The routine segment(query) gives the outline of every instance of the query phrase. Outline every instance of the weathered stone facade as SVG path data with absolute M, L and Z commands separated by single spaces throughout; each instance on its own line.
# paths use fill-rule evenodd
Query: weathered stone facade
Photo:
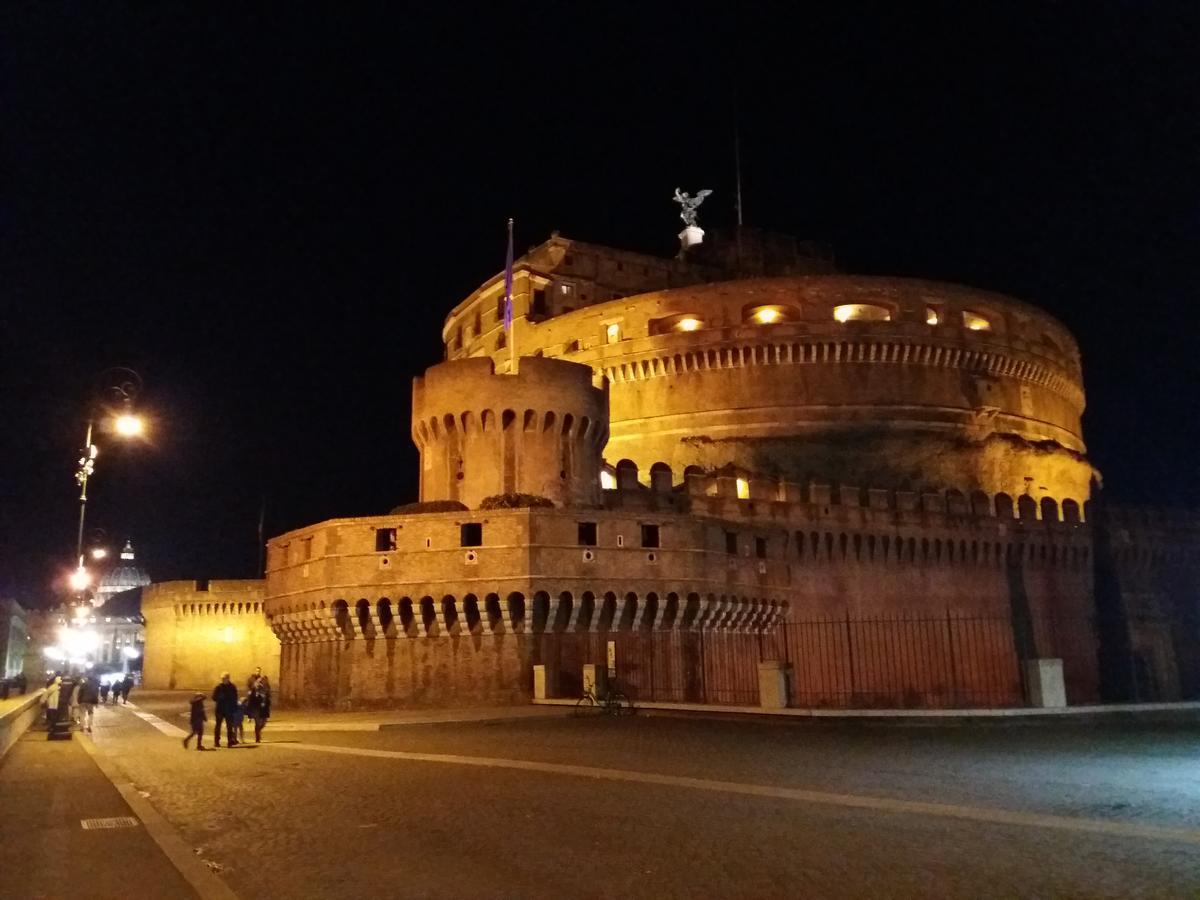
M 1200 695 L 1195 558 L 1200 547 L 1200 520 L 1115 509 L 1092 521 L 1093 470 L 1084 453 L 1082 368 L 1074 339 L 1054 318 L 1013 298 L 935 282 L 836 275 L 826 254 L 787 241 L 720 242 L 688 260 L 664 260 L 554 237 L 515 264 L 515 322 L 504 331 L 501 277 L 492 278 L 452 311 L 443 330 L 447 360 L 414 381 L 412 436 L 421 453 L 421 503 L 378 517 L 330 520 L 269 541 L 262 610 L 280 642 L 280 700 L 333 706 L 506 703 L 529 697 L 535 664 L 546 666 L 549 685 L 577 691 L 580 668 L 618 650 L 680 697 L 754 703 L 756 661 L 786 658 L 816 683 L 848 677 L 849 687 L 810 689 L 816 703 L 958 705 L 966 702 L 1017 703 L 1034 694 L 1025 672 L 1061 658 L 1068 702 Z M 792 625 L 812 625 L 825 644 L 808 646 Z M 704 681 L 728 678 L 715 692 Z

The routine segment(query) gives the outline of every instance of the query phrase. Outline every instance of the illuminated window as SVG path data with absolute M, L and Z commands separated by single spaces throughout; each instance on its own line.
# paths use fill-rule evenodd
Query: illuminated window
M 575 288 L 574 284 L 566 283 L 559 284 L 559 294 L 565 298 L 573 297 Z
M 851 321 L 891 321 L 891 311 L 885 307 L 872 304 L 842 304 L 833 308 L 833 318 L 837 321 L 843 323 Z
M 701 329 L 702 323 L 698 318 L 688 316 L 681 319 L 677 322 L 675 327 L 678 331 L 689 332 L 695 331 Z
M 772 324 L 778 321 L 781 315 L 777 309 L 771 308 L 764 308 L 755 313 L 754 317 L 755 321 L 761 324 Z
M 614 474 L 606 470 L 601 470 L 600 475 L 600 481 L 602 489 L 607 490 L 615 490 L 617 486 L 617 482 Z
M 926 324 L 933 326 L 938 325 L 940 320 L 939 314 L 936 308 L 932 307 L 926 307 L 926 314 L 925 318 Z
M 992 327 L 990 321 L 985 317 L 973 311 L 965 310 L 961 313 L 964 327 L 972 331 L 991 331 Z
M 738 499 L 749 499 L 750 495 L 750 492 L 748 480 L 744 478 L 736 478 L 736 495 Z
M 621 328 L 619 323 L 614 322 L 605 326 L 605 335 L 607 343 L 615 343 L 620 341 L 621 337 Z

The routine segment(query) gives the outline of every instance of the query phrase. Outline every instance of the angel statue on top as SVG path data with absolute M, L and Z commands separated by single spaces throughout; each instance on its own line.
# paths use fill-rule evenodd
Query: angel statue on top
M 708 195 L 713 192 L 708 189 L 701 190 L 693 197 L 677 188 L 673 200 L 681 205 L 680 217 L 687 227 L 698 227 L 697 218 L 697 209 Z

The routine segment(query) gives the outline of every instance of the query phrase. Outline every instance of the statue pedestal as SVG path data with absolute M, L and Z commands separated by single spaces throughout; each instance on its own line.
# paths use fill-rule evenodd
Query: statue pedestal
M 681 250 L 686 251 L 691 247 L 702 243 L 704 234 L 704 230 L 696 226 L 686 226 L 678 235 L 681 245 Z

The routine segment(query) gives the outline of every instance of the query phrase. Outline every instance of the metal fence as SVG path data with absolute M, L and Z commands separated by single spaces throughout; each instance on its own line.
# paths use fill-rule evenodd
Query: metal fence
M 935 708 L 1021 706 L 1025 693 L 1017 643 L 1024 645 L 1026 655 L 1063 658 L 1066 687 L 1073 704 L 1098 699 L 1095 625 L 1091 619 L 1042 617 L 1015 623 L 1010 617 L 946 617 L 824 618 L 783 623 L 769 634 L 727 633 L 713 631 L 609 632 L 542 635 L 538 660 L 554 672 L 560 696 L 577 696 L 581 689 L 580 672 L 584 663 L 607 665 L 612 642 L 617 679 L 634 700 L 739 705 L 758 705 L 758 662 L 780 659 L 791 666 L 791 705 L 799 707 L 860 708 Z

